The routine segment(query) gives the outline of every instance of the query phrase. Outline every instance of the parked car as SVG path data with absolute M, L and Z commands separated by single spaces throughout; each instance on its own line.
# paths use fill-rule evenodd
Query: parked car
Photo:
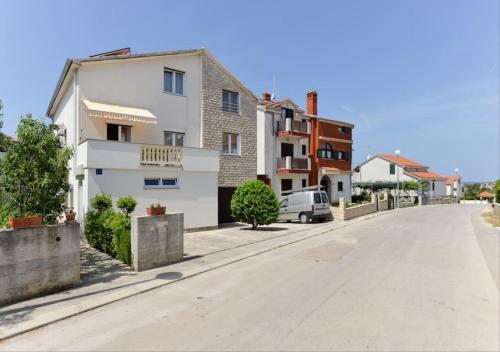
M 302 223 L 308 223 L 311 219 L 321 222 L 332 217 L 330 209 L 329 200 L 326 192 L 317 190 L 315 191 L 303 191 L 289 194 L 283 198 L 280 204 L 278 219 L 280 221 L 287 221 L 298 220 Z

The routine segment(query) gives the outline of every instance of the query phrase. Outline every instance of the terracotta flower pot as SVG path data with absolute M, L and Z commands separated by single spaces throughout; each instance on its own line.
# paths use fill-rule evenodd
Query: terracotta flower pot
M 10 217 L 9 220 L 10 227 L 13 229 L 27 228 L 31 227 L 40 226 L 42 223 L 42 216 L 40 215 L 34 215 L 36 216 L 22 217 Z
M 74 212 L 67 212 L 66 214 L 65 212 L 66 221 L 69 222 L 75 221 L 76 213 Z
M 153 208 L 147 208 L 147 214 L 150 216 L 160 215 L 164 215 L 166 211 L 166 207 L 157 207 Z

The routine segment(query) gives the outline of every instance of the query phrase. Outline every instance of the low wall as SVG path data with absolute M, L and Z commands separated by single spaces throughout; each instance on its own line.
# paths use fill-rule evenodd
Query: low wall
M 6 304 L 34 297 L 46 293 L 62 290 L 80 283 L 80 232 L 78 223 L 61 225 L 41 226 L 31 228 L 0 231 L 0 305 Z
M 351 219 L 372 213 L 377 212 L 377 201 L 376 196 L 372 193 L 372 199 L 371 203 L 348 207 L 346 207 L 345 198 L 339 198 L 339 207 L 331 207 L 332 212 L 334 220 L 338 220 L 343 221 Z
M 494 214 L 498 217 L 500 217 L 500 203 L 496 203 L 494 204 L 494 208 L 493 210 Z
M 384 200 L 379 200 L 378 205 L 378 210 L 380 211 L 384 211 L 389 209 L 389 202 L 387 198 Z
M 131 248 L 132 264 L 135 271 L 141 271 L 155 268 L 181 261 L 183 257 L 184 225 L 184 213 L 170 213 L 165 215 L 153 216 L 141 216 L 132 218 L 131 233 Z
M 422 205 L 429 205 L 448 204 L 458 204 L 459 202 L 460 201 L 456 198 L 422 198 Z

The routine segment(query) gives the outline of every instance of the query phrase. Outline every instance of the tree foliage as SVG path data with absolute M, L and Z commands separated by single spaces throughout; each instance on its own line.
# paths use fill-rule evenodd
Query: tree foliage
M 232 215 L 238 220 L 252 225 L 252 229 L 256 229 L 260 225 L 266 225 L 275 222 L 278 216 L 279 206 L 278 198 L 271 188 L 259 180 L 251 180 L 244 183 L 237 188 L 231 200 L 231 205 Z
M 135 209 L 137 205 L 137 202 L 132 196 L 128 195 L 130 196 L 126 196 L 120 197 L 117 201 L 117 206 L 123 213 L 126 217 L 130 217 L 129 216 Z
M 11 215 L 23 216 L 33 214 L 42 214 L 45 223 L 53 223 L 64 210 L 64 204 L 65 198 L 70 189 L 68 178 L 68 162 L 72 155 L 72 149 L 64 146 L 62 142 L 56 133 L 57 126 L 53 124 L 46 124 L 41 120 L 35 120 L 29 114 L 21 118 L 17 131 L 17 142 L 8 144 L 6 156 L 0 161 L 0 186 L 7 194 L 7 206 Z

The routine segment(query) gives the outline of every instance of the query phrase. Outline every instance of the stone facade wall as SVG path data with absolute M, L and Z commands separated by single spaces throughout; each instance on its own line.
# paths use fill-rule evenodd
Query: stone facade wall
M 383 200 L 379 200 L 378 205 L 378 210 L 380 211 L 384 211 L 389 209 L 388 204 L 388 200 L 387 198 Z
M 135 271 L 141 271 L 155 268 L 181 261 L 183 257 L 184 230 L 183 228 L 184 218 L 183 213 L 172 213 L 158 216 L 138 216 L 132 218 L 131 231 L 131 247 L 132 265 Z
M 340 198 L 338 207 L 331 207 L 332 212 L 334 220 L 338 220 L 343 221 L 348 220 L 368 214 L 377 212 L 377 202 L 376 198 L 374 194 L 372 194 L 372 201 L 369 203 L 350 207 L 346 207 L 345 199 L 342 197 Z
M 31 298 L 47 293 L 63 290 L 80 283 L 80 238 L 79 223 L 61 225 L 41 226 L 23 229 L 7 230 L 0 231 L 0 305 Z
M 250 179 L 255 179 L 257 174 L 257 154 L 256 150 L 257 128 L 257 99 L 245 89 L 209 55 L 205 54 L 202 58 L 202 147 L 221 151 L 220 161 L 219 182 L 219 187 L 235 187 Z M 222 112 L 222 89 L 239 93 L 240 101 L 240 113 Z M 240 134 L 240 155 L 222 155 L 223 141 L 223 132 Z

